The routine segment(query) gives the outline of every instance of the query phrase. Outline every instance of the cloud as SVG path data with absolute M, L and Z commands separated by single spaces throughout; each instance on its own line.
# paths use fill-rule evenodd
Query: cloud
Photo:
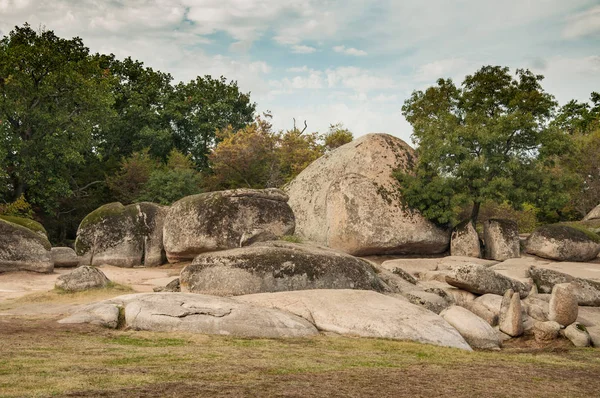
M 308 54 L 316 52 L 316 48 L 310 46 L 304 45 L 292 45 L 291 50 L 293 53 L 302 54 Z
M 580 37 L 587 36 L 600 33 L 600 6 L 595 6 L 583 12 L 568 18 L 567 23 L 563 31 L 563 37 L 570 39 L 574 39 Z
M 368 52 L 351 47 L 346 47 L 343 45 L 339 45 L 341 46 L 337 46 L 333 47 L 333 50 L 338 53 L 342 53 L 347 55 L 358 56 L 366 56 Z
M 454 79 L 458 77 L 463 77 L 468 71 L 470 64 L 466 59 L 460 58 L 450 58 L 446 59 L 442 59 L 427 63 L 418 67 L 414 77 L 417 82 L 435 82 L 437 79 L 450 77 Z

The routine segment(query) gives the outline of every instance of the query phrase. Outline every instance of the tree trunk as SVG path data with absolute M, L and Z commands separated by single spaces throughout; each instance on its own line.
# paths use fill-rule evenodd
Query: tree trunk
M 476 226 L 481 204 L 480 202 L 474 202 L 471 214 L 471 222 L 472 222 L 474 226 Z

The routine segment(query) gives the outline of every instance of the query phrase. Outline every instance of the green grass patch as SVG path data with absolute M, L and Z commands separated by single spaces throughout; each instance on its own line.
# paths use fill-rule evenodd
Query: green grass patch
M 301 238 L 299 236 L 295 235 L 285 235 L 281 237 L 280 236 L 280 240 L 292 243 L 301 243 L 303 242 Z
M 182 346 L 186 344 L 186 340 L 174 338 L 161 338 L 151 339 L 139 338 L 126 335 L 122 335 L 114 338 L 106 339 L 106 343 L 111 344 L 115 344 L 128 346 L 143 347 L 165 347 Z

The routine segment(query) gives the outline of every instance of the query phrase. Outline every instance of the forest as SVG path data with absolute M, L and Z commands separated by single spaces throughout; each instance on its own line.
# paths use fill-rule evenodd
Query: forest
M 312 132 L 305 121 L 290 121 L 291 128 L 279 132 L 272 127 L 270 112 L 259 114 L 250 94 L 242 92 L 235 81 L 222 77 L 200 76 L 189 82 L 176 82 L 168 72 L 155 70 L 132 58 L 118 59 L 112 54 L 92 54 L 80 38 L 64 39 L 47 30 L 37 31 L 27 24 L 15 28 L 0 41 L 0 215 L 31 218 L 43 223 L 53 244 L 69 245 L 73 241 L 79 222 L 91 211 L 104 204 L 117 201 L 126 204 L 142 201 L 169 204 L 184 196 L 221 189 L 282 187 L 318 157 L 352 140 L 354 134 L 336 121 L 326 132 Z M 412 174 L 397 174 L 406 202 L 440 225 L 454 225 L 468 217 L 477 222 L 494 216 L 517 219 L 522 231 L 531 231 L 540 223 L 577 220 L 597 205 L 600 192 L 600 93 L 591 92 L 589 102 L 570 101 L 561 107 L 553 96 L 543 90 L 543 77 L 522 69 L 513 74 L 507 67 L 484 66 L 459 84 L 443 78 L 425 91 L 415 91 L 401 110 L 413 128 L 413 140 L 419 159 Z

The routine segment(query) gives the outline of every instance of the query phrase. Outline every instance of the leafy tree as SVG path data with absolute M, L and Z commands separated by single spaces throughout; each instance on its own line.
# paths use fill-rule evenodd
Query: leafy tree
M 354 139 L 353 135 L 351 131 L 343 127 L 343 123 L 339 123 L 330 125 L 328 132 L 324 134 L 323 138 L 325 149 L 328 151 L 330 151 L 345 144 L 350 142 Z
M 599 127 L 600 117 L 600 93 L 596 92 L 592 92 L 590 96 L 590 103 L 582 103 L 575 100 L 571 100 L 561 108 L 551 124 L 556 127 L 561 131 L 570 135 L 579 134 L 586 134 Z
M 250 102 L 250 93 L 241 93 L 235 81 L 227 82 L 226 78 L 213 79 L 211 76 L 199 77 L 188 83 L 178 83 L 167 105 L 173 131 L 173 141 L 176 148 L 184 154 L 190 154 L 197 167 L 204 169 L 208 166 L 208 155 L 212 147 L 217 144 L 218 138 L 216 132 L 230 126 L 236 131 L 252 123 L 254 115 L 256 104 Z
M 116 199 L 125 204 L 133 203 L 142 195 L 146 185 L 150 179 L 151 174 L 160 167 L 160 162 L 150 156 L 148 148 L 138 152 L 134 152 L 130 157 L 122 159 L 120 170 L 114 175 L 107 178 L 107 185 L 113 192 Z
M 0 140 L 4 146 L 7 180 L 5 198 L 15 200 L 24 194 L 27 201 L 49 213 L 56 213 L 62 199 L 73 195 L 74 184 L 72 174 L 73 170 L 84 163 L 85 155 L 92 147 L 92 137 L 100 123 L 111 116 L 112 99 L 110 92 L 111 78 L 99 65 L 98 61 L 89 55 L 89 51 L 78 37 L 68 40 L 59 38 L 51 31 L 35 31 L 27 24 L 16 28 L 0 40 Z
M 278 134 L 278 151 L 277 155 L 279 164 L 280 176 L 281 180 L 280 185 L 287 183 L 294 179 L 299 173 L 324 154 L 325 148 L 318 133 L 304 133 L 297 129 L 292 129 Z
M 543 90 L 540 84 L 544 76 L 533 75 L 530 71 L 518 69 L 515 76 L 511 75 L 508 68 L 495 66 L 484 66 L 474 74 L 467 76 L 459 89 L 450 79 L 439 79 L 436 86 L 428 88 L 425 92 L 415 91 L 402 108 L 403 114 L 413 127 L 413 142 L 418 145 L 417 151 L 419 160 L 414 174 L 398 174 L 404 197 L 409 205 L 420 210 L 428 218 L 440 223 L 454 223 L 461 208 L 471 206 L 470 219 L 476 223 L 482 203 L 489 201 L 497 203 L 507 203 L 516 208 L 527 202 L 536 203 L 536 193 L 542 186 L 544 171 L 536 157 L 546 142 L 556 139 L 552 129 L 548 129 L 548 124 L 556 105 L 554 98 Z

